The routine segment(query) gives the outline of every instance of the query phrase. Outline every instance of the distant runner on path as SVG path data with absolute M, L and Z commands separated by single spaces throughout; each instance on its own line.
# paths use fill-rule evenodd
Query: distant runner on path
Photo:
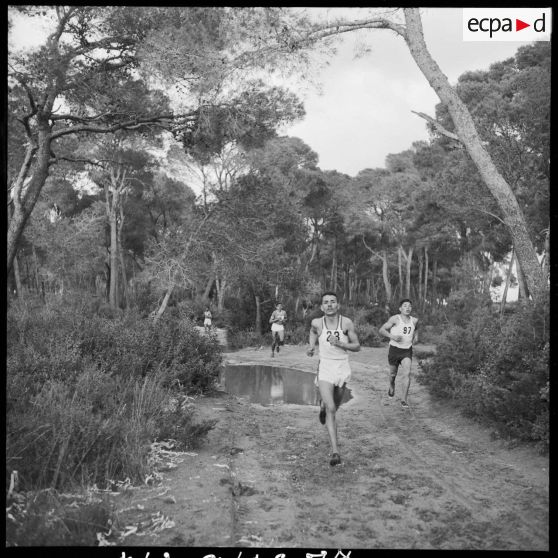
M 352 321 L 348 318 L 339 314 L 339 307 L 336 292 L 325 292 L 322 296 L 321 309 L 325 316 L 312 319 L 309 336 L 309 346 L 306 352 L 308 356 L 313 356 L 315 344 L 319 342 L 319 357 L 317 383 L 321 398 L 319 418 L 321 423 L 326 424 L 332 448 L 331 467 L 341 463 L 337 440 L 337 433 L 336 412 L 342 400 L 347 381 L 350 379 L 351 371 L 347 351 L 356 352 L 360 350 L 360 344 Z
M 282 304 L 277 302 L 276 308 L 273 312 L 268 322 L 271 323 L 272 341 L 271 357 L 274 357 L 275 347 L 277 350 L 279 354 L 280 348 L 284 343 L 285 329 L 284 325 L 287 319 L 287 314 L 282 308 Z
M 210 330 L 212 322 L 212 315 L 210 310 L 207 306 L 206 309 L 204 313 L 204 329 L 207 334 Z
M 387 322 L 380 327 L 379 333 L 390 339 L 388 355 L 388 361 L 390 372 L 388 396 L 393 397 L 395 392 L 395 379 L 397 375 L 399 365 L 401 365 L 404 381 L 403 388 L 404 392 L 401 404 L 404 408 L 408 408 L 407 399 L 411 381 L 412 345 L 418 342 L 418 334 L 417 330 L 418 318 L 410 316 L 412 309 L 412 303 L 410 299 L 401 299 L 399 306 L 399 314 L 390 317 Z

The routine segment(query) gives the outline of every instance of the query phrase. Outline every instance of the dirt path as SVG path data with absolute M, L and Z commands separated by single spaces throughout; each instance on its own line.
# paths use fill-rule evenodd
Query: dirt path
M 198 402 L 200 416 L 220 419 L 203 449 L 183 455 L 177 468 L 164 472 L 164 483 L 151 488 L 131 490 L 115 498 L 121 528 L 143 521 L 144 529 L 125 538 L 125 545 L 165 546 L 341 548 L 346 550 L 361 548 L 430 549 L 549 550 L 548 459 L 527 448 L 507 449 L 501 441 L 492 441 L 489 432 L 455 412 L 450 405 L 431 401 L 425 389 L 414 382 L 409 396 L 410 410 L 401 409 L 398 390 L 393 400 L 387 397 L 386 348 L 366 348 L 351 356 L 353 375 L 351 386 L 353 398 L 338 410 L 338 428 L 343 464 L 333 468 L 329 465 L 330 448 L 326 428 L 319 423 L 317 407 L 285 404 L 264 407 L 224 393 Z M 317 360 L 306 357 L 302 347 L 284 347 L 277 359 L 271 359 L 267 350 L 246 349 L 225 355 L 227 362 L 271 364 L 314 371 Z

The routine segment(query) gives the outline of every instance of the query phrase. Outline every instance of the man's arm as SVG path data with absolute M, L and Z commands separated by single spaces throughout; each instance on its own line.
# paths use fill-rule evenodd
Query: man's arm
M 331 336 L 329 340 L 330 344 L 341 348 L 348 351 L 357 352 L 360 350 L 360 343 L 353 323 L 349 318 L 343 317 L 344 322 L 342 323 L 346 324 L 347 330 L 347 335 L 349 339 L 349 343 L 345 343 L 340 340 L 338 340 L 335 336 Z
M 418 333 L 418 320 L 419 319 L 415 318 L 414 330 L 413 341 L 412 339 L 412 344 L 414 344 L 418 343 L 419 338 Z
M 307 356 L 313 356 L 315 346 L 317 342 L 319 334 L 316 324 L 315 324 L 314 319 L 311 324 L 309 335 L 309 345 L 306 352 Z
M 275 316 L 275 311 L 273 311 L 271 317 L 270 315 L 269 323 L 274 323 L 276 321 Z
M 395 341 L 401 341 L 403 337 L 395 335 L 392 335 L 389 330 L 395 325 L 394 319 L 393 315 L 392 317 L 390 317 L 388 321 L 382 325 L 379 329 L 379 333 L 385 337 L 387 337 Z

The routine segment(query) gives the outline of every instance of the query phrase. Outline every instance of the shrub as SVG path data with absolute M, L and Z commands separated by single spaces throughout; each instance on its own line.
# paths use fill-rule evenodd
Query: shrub
M 422 362 L 418 380 L 427 385 L 434 396 L 454 399 L 466 414 L 490 425 L 503 435 L 525 441 L 536 441 L 540 447 L 548 447 L 548 416 L 549 344 L 548 309 L 535 304 L 520 307 L 514 314 L 495 317 L 485 305 L 479 304 L 471 314 L 468 323 L 449 327 L 437 348 L 436 354 Z
M 473 315 L 477 310 L 490 309 L 492 302 L 489 294 L 481 295 L 470 289 L 461 289 L 451 292 L 447 300 L 447 305 L 445 309 L 445 313 L 450 323 L 465 326 L 471 319 Z
M 370 324 L 356 324 L 355 329 L 359 339 L 361 346 L 372 347 L 381 347 L 385 345 L 385 340 L 379 333 L 377 327 Z
M 307 344 L 309 339 L 309 327 L 306 327 L 304 323 L 299 322 L 291 325 L 287 327 L 286 336 L 286 341 L 290 344 L 296 345 L 300 345 Z
M 271 345 L 271 335 L 270 333 L 267 340 L 265 334 L 261 335 L 257 333 L 252 329 L 242 330 L 234 326 L 229 326 L 227 329 L 227 340 L 229 347 L 234 350 L 240 349 L 246 347 L 251 347 L 264 345 Z
M 90 493 L 64 495 L 50 488 L 31 494 L 19 493 L 6 509 L 6 547 L 21 546 L 97 546 L 97 533 L 108 531 L 112 517 L 111 505 L 106 496 L 95 496 Z
M 68 307 L 42 307 L 30 312 L 28 308 L 13 306 L 8 314 L 8 327 L 6 441 L 6 474 L 18 469 L 23 488 L 28 490 L 50 486 L 60 488 L 78 484 L 105 484 L 111 479 L 143 480 L 149 466 L 147 458 L 150 442 L 164 431 L 164 408 L 171 389 L 189 393 L 204 393 L 212 389 L 219 374 L 221 351 L 216 339 L 198 334 L 191 322 L 164 320 L 155 325 L 132 313 L 114 322 L 97 316 L 87 318 Z M 203 439 L 213 425 L 194 423 L 191 414 L 179 424 L 176 433 L 192 444 Z
M 198 449 L 207 436 L 218 420 L 206 420 L 198 422 L 194 421 L 194 410 L 187 407 L 181 406 L 176 407 L 164 413 L 158 424 L 157 438 L 161 440 L 173 440 L 176 442 L 175 449 L 179 450 Z

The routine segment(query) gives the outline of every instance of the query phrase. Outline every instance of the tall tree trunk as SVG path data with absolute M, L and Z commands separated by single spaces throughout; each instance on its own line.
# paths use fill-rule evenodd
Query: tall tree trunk
M 16 254 L 13 260 L 13 268 L 14 276 L 16 287 L 16 291 L 17 297 L 22 301 L 24 297 L 23 289 L 21 281 L 19 266 L 18 258 Z
M 337 243 L 335 238 L 334 240 L 333 253 L 332 258 L 330 283 L 333 291 L 337 292 L 337 252 L 336 247 L 337 249 Z
M 406 266 L 405 289 L 405 297 L 410 299 L 411 285 L 411 273 L 412 259 L 414 248 L 410 246 L 408 253 L 405 253 L 404 249 L 401 246 L 400 248 L 406 261 Z
M 517 259 L 525 276 L 527 286 L 534 298 L 542 297 L 548 290 L 548 286 L 538 261 L 535 248 L 531 240 L 523 213 L 511 188 L 499 172 L 489 154 L 483 145 L 469 111 L 428 51 L 423 35 L 422 24 L 418 8 L 404 8 L 406 29 L 403 33 L 405 40 L 416 63 L 450 113 L 459 139 L 465 147 L 486 185 L 497 202 L 513 240 Z
M 221 279 L 216 275 L 215 282 L 217 294 L 218 311 L 222 312 L 224 308 L 224 300 L 227 284 L 227 279 Z
M 119 252 L 120 267 L 122 283 L 122 291 L 124 296 L 125 308 L 129 309 L 130 305 L 128 287 L 127 277 L 124 256 L 121 244 L 119 241 L 118 254 Z
M 125 308 L 128 309 L 129 307 L 129 300 L 128 287 L 124 254 L 122 246 L 122 242 L 124 219 L 124 212 L 123 203 L 119 203 L 119 214 L 120 218 L 118 222 L 117 242 L 118 248 L 118 252 L 120 267 L 122 283 L 122 291 L 124 298 Z
M 382 260 L 382 274 L 386 295 L 386 303 L 389 304 L 392 299 L 392 291 L 391 284 L 389 280 L 388 259 L 387 250 L 383 249 L 381 258 Z
M 515 252 L 512 246 L 511 256 L 505 281 L 504 291 L 502 297 L 500 305 L 500 314 L 503 314 L 506 302 L 507 294 L 515 258 Z
M 110 275 L 109 298 L 109 304 L 111 308 L 116 309 L 118 305 L 117 294 L 118 282 L 117 284 L 118 274 L 118 260 L 117 237 L 117 230 L 116 215 L 114 211 L 111 211 L 109 223 L 110 225 L 110 268 L 111 272 Z
M 544 246 L 544 253 L 542 263 L 541 261 L 544 277 L 548 278 L 550 269 L 550 252 L 549 231 L 549 227 L 546 231 Z
M 262 335 L 261 313 L 261 306 L 260 297 L 257 295 L 255 295 L 256 312 L 255 325 L 255 331 L 258 335 Z
M 399 281 L 398 284 L 398 288 L 399 298 L 403 297 L 402 296 L 403 290 L 402 265 L 402 250 L 401 246 L 398 246 L 397 254 L 398 262 L 398 277 Z
M 437 260 L 436 257 L 433 261 L 432 282 L 432 305 L 436 307 L 438 303 L 437 300 Z
M 429 267 L 428 248 L 426 245 L 424 248 L 425 263 L 424 266 L 424 282 L 423 305 L 423 309 L 428 297 L 428 288 L 427 290 L 428 284 L 428 275 Z
M 418 255 L 418 304 L 420 308 L 422 305 L 422 279 L 423 265 L 423 261 L 422 250 L 421 252 L 419 248 Z

